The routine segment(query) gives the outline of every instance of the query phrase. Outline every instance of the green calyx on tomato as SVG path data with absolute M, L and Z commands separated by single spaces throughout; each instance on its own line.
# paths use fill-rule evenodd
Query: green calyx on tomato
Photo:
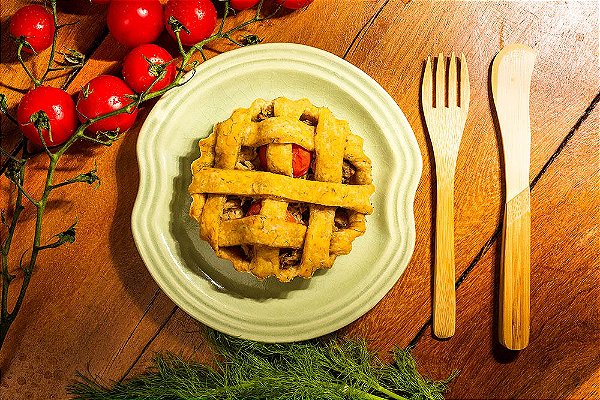
M 44 144 L 49 147 L 60 145 L 68 140 L 74 133 L 78 125 L 75 104 L 71 96 L 62 89 L 46 86 L 40 86 L 27 93 L 22 99 L 17 109 L 17 118 L 21 131 L 27 140 L 35 146 L 39 148 Z
M 129 106 L 134 102 L 135 94 L 133 90 L 122 80 L 114 76 L 106 75 L 100 75 L 89 82 L 79 94 L 77 102 L 77 109 L 79 120 L 83 122 L 115 111 Z M 121 133 L 127 131 L 135 122 L 139 110 L 135 108 L 131 111 L 122 113 L 105 118 L 95 122 L 88 127 L 87 130 L 94 133 L 103 132 L 117 132 Z
M 142 93 L 151 88 L 151 92 L 156 92 L 166 87 L 174 81 L 177 73 L 176 67 L 173 58 L 167 50 L 155 44 L 145 44 L 137 47 L 127 54 L 124 60 L 122 72 L 125 82 L 137 93 Z
M 165 7 L 164 18 L 164 23 L 169 34 L 176 40 L 175 32 L 179 32 L 179 36 L 182 44 L 188 46 L 193 45 L 209 37 L 213 32 L 217 24 L 217 12 L 215 7 L 210 0 L 170 0 Z

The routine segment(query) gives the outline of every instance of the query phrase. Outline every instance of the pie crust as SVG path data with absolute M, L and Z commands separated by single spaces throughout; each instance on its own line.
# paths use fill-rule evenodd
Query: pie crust
M 188 190 L 192 198 L 190 214 L 199 224 L 201 238 L 209 243 L 219 257 L 230 260 L 236 270 L 249 272 L 261 279 L 272 275 L 284 283 L 298 276 L 309 279 L 317 269 L 330 268 L 338 255 L 351 252 L 353 240 L 365 232 L 365 215 L 373 212 L 369 198 L 374 191 L 371 175 L 371 162 L 364 152 L 362 139 L 352 133 L 346 121 L 336 119 L 328 108 L 313 106 L 307 99 L 294 101 L 283 97 L 270 101 L 256 99 L 248 109 L 241 108 L 234 111 L 230 118 L 217 124 L 210 135 L 199 142 L 201 156 L 192 163 L 193 178 Z M 305 177 L 293 178 L 292 155 L 292 144 L 299 145 L 313 154 L 311 168 Z M 259 171 L 257 149 L 266 145 L 266 170 Z M 249 216 L 244 208 L 253 201 L 261 201 L 260 213 Z M 290 208 L 296 211 L 297 222 L 291 222 L 287 217 Z

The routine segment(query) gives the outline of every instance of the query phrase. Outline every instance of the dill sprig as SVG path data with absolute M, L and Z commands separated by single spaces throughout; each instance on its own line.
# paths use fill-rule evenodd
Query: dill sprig
M 314 399 L 331 400 L 364 399 L 376 400 L 383 399 L 443 399 L 443 394 L 454 375 L 442 381 L 432 381 L 421 376 L 416 369 L 416 363 L 409 350 L 397 348 L 393 351 L 393 362 L 387 365 L 375 354 L 369 351 L 365 340 L 332 338 L 285 344 L 268 344 L 234 338 L 209 329 L 207 335 L 216 355 L 214 363 L 207 365 L 169 353 L 155 355 L 152 366 L 139 376 L 106 387 L 93 378 L 78 373 L 77 380 L 67 388 L 76 400 L 201 400 L 242 399 L 297 400 Z

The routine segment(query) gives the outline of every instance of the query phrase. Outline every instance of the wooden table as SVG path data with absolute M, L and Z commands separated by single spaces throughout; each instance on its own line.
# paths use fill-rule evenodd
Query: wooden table
M 296 42 L 327 50 L 358 66 L 382 85 L 398 103 L 413 127 L 422 155 L 424 168 L 415 202 L 417 240 L 413 258 L 401 279 L 377 306 L 341 333 L 366 335 L 375 350 L 383 352 L 412 343 L 421 373 L 440 379 L 455 370 L 461 371 L 447 395 L 454 398 L 600 398 L 599 303 L 599 135 L 598 6 L 596 2 L 446 2 L 382 0 L 315 1 L 307 10 L 287 14 L 249 29 L 269 42 Z M 139 179 L 135 151 L 136 137 L 151 104 L 141 114 L 135 127 L 110 148 L 79 146 L 65 160 L 58 176 L 70 176 L 74 170 L 90 169 L 96 159 L 103 184 L 95 191 L 86 186 L 73 187 L 50 204 L 44 231 L 44 239 L 66 228 L 78 216 L 77 241 L 58 250 L 43 252 L 21 313 L 13 326 L 0 357 L 0 400 L 66 398 L 65 388 L 77 370 L 88 371 L 103 380 L 119 380 L 142 369 L 154 352 L 167 350 L 189 354 L 206 351 L 198 323 L 175 306 L 155 284 L 137 252 L 131 235 L 130 217 Z M 538 51 L 531 91 L 532 144 L 531 148 L 532 226 L 531 251 L 531 343 L 520 353 L 504 350 L 497 342 L 499 243 L 503 204 L 503 180 L 498 131 L 492 116 L 489 78 L 490 62 L 503 45 L 515 42 L 527 43 Z M 432 224 L 435 182 L 432 173 L 432 155 L 418 101 L 423 62 L 428 55 L 463 51 L 468 59 L 471 82 L 471 105 L 458 160 L 455 190 L 457 309 L 457 331 L 451 340 L 437 341 L 431 334 Z M 81 20 L 81 24 L 64 29 L 60 40 L 64 46 L 78 49 L 89 57 L 87 63 L 67 87 L 72 94 L 98 73 L 118 73 L 125 51 L 107 32 L 103 8 L 81 1 L 59 1 L 62 21 Z M 29 84 L 14 55 L 14 44 L 7 38 L 8 18 L 27 1 L 2 0 L 2 25 L 0 91 L 8 95 L 13 108 Z M 27 178 L 32 189 L 42 184 L 44 160 L 34 162 Z M 25 229 L 16 247 L 25 250 L 31 233 L 33 210 L 24 211 Z M 2 117 L 2 143 L 13 142 L 19 133 Z M 14 193 L 3 176 L 0 186 L 4 205 Z M 166 36 L 159 41 L 175 50 Z M 58 77 L 52 83 L 59 86 L 65 79 Z M 232 47 L 220 44 L 215 50 L 226 50 Z M 39 73 L 42 61 L 33 68 Z

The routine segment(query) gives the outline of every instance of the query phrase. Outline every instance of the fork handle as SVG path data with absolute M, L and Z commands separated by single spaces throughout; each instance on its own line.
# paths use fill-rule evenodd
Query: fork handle
M 436 214 L 436 226 L 434 276 L 433 307 L 433 332 L 439 338 L 449 338 L 455 333 L 456 296 L 455 292 L 454 233 L 454 173 L 450 176 L 438 174 L 437 185 Z
M 500 275 L 499 328 L 499 339 L 502 345 L 512 350 L 520 350 L 527 346 L 529 339 L 530 309 L 530 192 L 528 187 L 506 203 L 503 228 L 501 271 Z

